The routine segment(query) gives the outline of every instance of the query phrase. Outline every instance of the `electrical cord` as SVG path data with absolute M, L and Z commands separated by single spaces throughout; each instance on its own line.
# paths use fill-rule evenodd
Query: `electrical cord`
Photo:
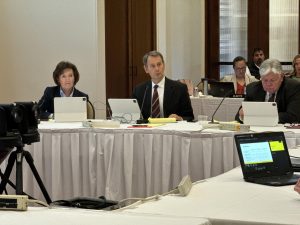
M 133 120 L 132 115 L 133 114 L 128 113 L 124 113 L 120 116 L 113 116 L 112 119 L 115 120 L 120 121 L 120 123 L 122 123 L 129 124 L 133 122 L 135 123 L 136 121 Z
M 78 208 L 93 209 L 104 209 L 112 206 L 118 204 L 118 202 L 114 201 L 108 200 L 103 196 L 98 197 L 100 198 L 81 197 L 77 197 L 72 199 L 66 200 L 58 200 L 51 203 L 51 207 L 59 206 L 68 207 Z
M 29 203 L 41 205 L 46 207 L 50 207 L 48 204 L 44 202 L 39 200 L 29 199 L 27 200 L 28 202 Z
M 181 184 L 180 183 L 177 187 L 167 192 L 163 193 L 159 195 L 158 194 L 156 195 L 145 198 L 127 198 L 122 200 L 117 203 L 119 204 L 114 205 L 113 208 L 109 208 L 112 210 L 121 211 L 125 209 L 132 208 L 133 208 L 140 204 L 144 203 L 148 201 L 154 200 L 158 200 L 162 197 L 168 195 L 174 194 L 175 195 L 182 196 L 186 196 L 186 194 L 180 192 L 180 190 L 179 186 L 183 185 Z M 204 180 L 200 180 L 195 182 L 190 185 L 192 185 L 204 182 L 206 182 L 205 178 Z M 129 201 L 137 201 L 132 204 L 126 205 L 125 203 Z M 184 181 L 184 178 L 183 179 Z
M 147 201 L 156 200 L 160 199 L 161 195 L 155 195 L 145 198 L 127 198 L 120 201 L 114 207 L 113 205 L 113 210 L 120 211 L 125 209 L 134 207 L 140 204 L 147 202 Z M 132 204 L 127 205 L 123 203 L 127 202 L 129 201 L 137 201 Z M 124 204 L 123 206 L 121 205 Z

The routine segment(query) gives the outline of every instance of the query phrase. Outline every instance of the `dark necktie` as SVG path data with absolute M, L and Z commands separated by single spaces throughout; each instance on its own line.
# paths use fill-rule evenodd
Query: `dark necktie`
M 275 98 L 275 93 L 271 94 L 270 95 L 268 101 L 269 102 L 274 102 Z
M 160 111 L 159 98 L 157 90 L 158 86 L 159 85 L 154 85 L 154 89 L 152 99 L 152 110 L 151 117 L 154 118 L 159 118 L 160 116 Z

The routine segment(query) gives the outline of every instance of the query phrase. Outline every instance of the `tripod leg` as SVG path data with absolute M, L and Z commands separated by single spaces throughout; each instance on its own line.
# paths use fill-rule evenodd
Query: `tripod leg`
M 22 167 L 23 159 L 23 152 L 21 148 L 20 150 L 18 146 L 17 148 L 16 159 L 16 194 L 18 195 L 22 195 L 23 191 L 23 165 Z
M 34 164 L 33 159 L 31 155 L 28 151 L 24 151 L 24 155 L 26 160 L 30 167 L 37 182 L 48 204 L 50 204 L 52 201 L 42 181 Z
M 10 178 L 5 177 L 1 170 L 0 171 L 0 176 L 1 180 L 7 179 L 5 180 L 7 180 L 7 184 L 5 185 L 9 184 L 13 189 L 16 189 L 16 186 L 8 179 Z M 8 195 L 7 189 L 6 191 L 6 187 L 4 191 L 6 195 L 7 193 Z
M 16 160 L 17 153 L 15 151 L 11 153 L 9 157 L 7 166 L 4 173 L 4 180 L 3 178 L 0 184 L 0 194 L 2 194 L 5 189 L 7 183 L 13 168 L 15 160 Z

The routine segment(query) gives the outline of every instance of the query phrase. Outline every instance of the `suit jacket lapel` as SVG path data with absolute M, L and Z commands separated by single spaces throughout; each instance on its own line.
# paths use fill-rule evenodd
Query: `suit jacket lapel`
M 143 110 L 150 110 L 146 113 L 148 114 L 149 112 L 149 118 L 151 115 L 151 108 L 152 92 L 152 82 L 150 81 L 146 83 L 145 90 L 147 87 L 145 101 L 144 103 Z
M 171 84 L 170 85 L 170 81 L 166 76 L 165 79 L 165 83 L 164 92 L 164 96 L 163 105 L 164 113 L 165 115 L 168 111 L 168 106 L 169 104 L 172 100 L 173 92 L 173 88 Z
M 261 101 L 265 101 L 266 95 L 266 93 L 262 87 L 261 90 L 258 94 L 260 102 Z
M 60 88 L 58 85 L 55 89 L 54 93 L 54 97 L 61 97 L 60 94 Z

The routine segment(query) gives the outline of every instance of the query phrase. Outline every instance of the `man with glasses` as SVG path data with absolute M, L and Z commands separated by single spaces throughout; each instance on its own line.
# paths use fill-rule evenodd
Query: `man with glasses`
M 223 82 L 232 82 L 234 83 L 235 95 L 243 95 L 245 94 L 246 86 L 250 83 L 256 81 L 257 81 L 255 77 L 247 74 L 246 71 L 247 67 L 245 58 L 244 58 L 241 56 L 237 56 L 233 61 L 233 65 L 234 73 L 236 74 L 224 76 L 221 80 Z
M 286 78 L 283 73 L 281 64 L 278 60 L 274 59 L 266 59 L 261 65 L 259 70 L 261 78 L 261 81 L 254 82 L 248 85 L 246 89 L 246 95 L 244 101 L 272 101 L 277 103 L 278 112 L 279 116 L 279 123 L 300 123 L 300 82 L 292 79 Z M 244 115 L 243 110 L 244 109 L 240 108 L 236 116 L 236 120 L 242 122 Z

